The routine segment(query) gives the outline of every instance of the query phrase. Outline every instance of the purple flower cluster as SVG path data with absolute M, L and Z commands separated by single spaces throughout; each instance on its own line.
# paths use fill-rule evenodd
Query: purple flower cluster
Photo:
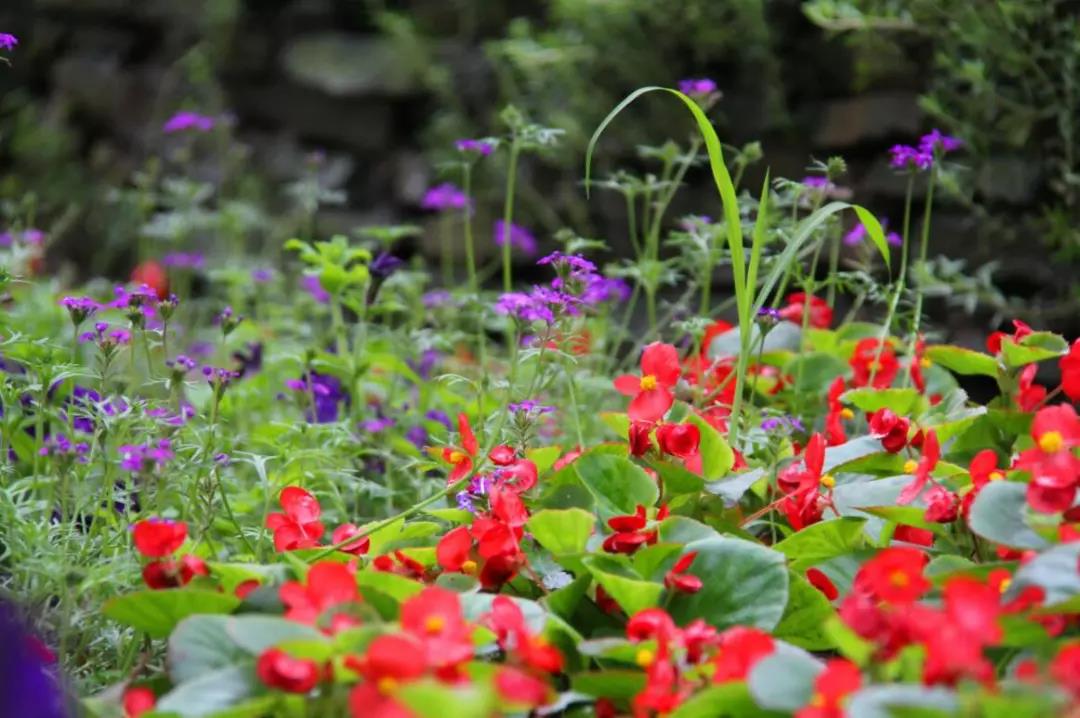
M 855 246 L 861 244 L 867 237 L 867 231 L 865 226 L 860 222 L 848 232 L 844 235 L 843 240 L 846 245 L 851 246 Z M 888 220 L 881 221 L 882 228 L 886 233 L 886 240 L 889 245 L 898 247 L 902 245 L 902 238 L 896 231 L 888 231 Z
M 340 406 L 348 407 L 351 399 L 349 393 L 344 389 L 340 380 L 334 376 L 311 371 L 300 378 L 286 381 L 286 387 L 294 391 L 309 395 L 312 405 L 305 413 L 305 420 L 309 423 L 331 423 L 338 420 Z
M 460 139 L 455 142 L 455 146 L 458 151 L 469 153 L 475 153 L 481 156 L 489 156 L 493 151 L 495 146 L 493 142 L 489 140 L 475 139 Z
M 90 445 L 84 442 L 73 443 L 66 435 L 62 434 L 48 437 L 38 452 L 41 456 L 64 457 L 75 457 L 81 463 L 86 463 L 86 457 L 90 450 Z
M 92 316 L 98 311 L 100 307 L 99 303 L 89 297 L 66 296 L 61 299 L 60 304 L 67 309 L 75 327 L 80 326 L 84 321 Z
M 127 471 L 148 473 L 155 470 L 160 471 L 176 456 L 171 448 L 171 443 L 169 439 L 162 439 L 157 442 L 138 445 L 121 445 L 118 450 L 121 458 L 121 467 Z
M 534 286 L 530 292 L 512 292 L 501 295 L 494 307 L 496 312 L 526 322 L 541 321 L 551 325 L 560 317 L 581 315 L 583 309 L 603 302 L 626 299 L 631 291 L 623 280 L 607 278 L 597 273 L 595 264 L 581 256 L 555 252 L 538 260 L 538 264 L 552 266 L 559 275 L 547 286 Z
M 454 497 L 459 508 L 475 514 L 476 508 L 475 502 L 485 498 L 490 487 L 491 479 L 487 474 L 478 474 L 473 477 L 465 490 L 459 493 Z
M 39 247 L 44 244 L 46 235 L 42 230 L 34 228 L 29 228 L 19 232 L 13 232 L 9 230 L 0 234 L 0 247 L 8 247 L 12 246 L 16 243 L 20 243 L 24 245 Z
M 187 111 L 182 111 L 171 117 L 163 126 L 162 131 L 167 134 L 169 134 L 191 130 L 204 133 L 208 132 L 213 129 L 216 123 L 215 119 L 209 116 Z
M 451 183 L 444 183 L 428 189 L 421 201 L 421 207 L 428 210 L 443 211 L 463 209 L 470 206 L 469 198 L 456 186 Z
M 524 400 L 520 402 L 510 403 L 506 406 L 511 414 L 520 414 L 532 417 L 554 412 L 555 408 L 551 406 L 541 404 L 533 400 Z
M 921 137 L 917 146 L 897 144 L 890 148 L 890 165 L 895 168 L 902 169 L 928 170 L 933 164 L 936 157 L 941 156 L 962 147 L 963 142 L 957 138 L 943 134 L 936 128 Z
M 767 432 L 783 431 L 788 432 L 804 432 L 805 428 L 800 419 L 794 416 L 766 417 L 761 423 L 761 428 Z
M 322 287 L 319 277 L 315 275 L 304 275 L 301 279 L 301 288 L 306 292 L 317 302 L 321 304 L 328 304 L 332 296 Z
M 162 262 L 165 266 L 181 269 L 200 270 L 205 267 L 205 257 L 202 253 L 196 252 L 172 252 L 167 254 L 163 257 Z
M 126 329 L 118 327 L 111 329 L 109 323 L 105 322 L 98 322 L 94 324 L 94 330 L 83 333 L 79 335 L 79 343 L 95 342 L 101 347 L 123 345 L 129 344 L 131 339 L 131 333 Z
M 717 91 L 717 83 L 711 79 L 705 78 L 690 78 L 678 81 L 678 87 L 679 91 L 686 95 L 695 96 L 709 95 Z
M 538 245 L 536 238 L 531 232 L 517 224 L 511 223 L 508 228 L 503 220 L 495 220 L 493 227 L 493 243 L 501 248 L 508 238 L 510 245 L 527 256 L 532 257 L 537 253 Z
M 0 49 L 4 49 L 12 52 L 19 43 L 18 39 L 15 35 L 7 33 L 0 33 Z

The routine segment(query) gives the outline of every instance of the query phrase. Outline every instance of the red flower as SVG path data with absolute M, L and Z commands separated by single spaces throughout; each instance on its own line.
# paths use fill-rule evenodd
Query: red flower
M 131 274 L 131 281 L 137 285 L 145 285 L 151 288 L 160 300 L 165 300 L 169 293 L 169 284 L 166 271 L 157 261 L 147 260 L 136 265 Z
M 427 573 L 425 565 L 398 550 L 391 555 L 383 555 L 375 557 L 372 561 L 372 566 L 375 570 L 393 573 L 422 581 Z
M 940 485 L 935 485 L 926 491 L 924 497 L 927 507 L 923 517 L 927 522 L 946 523 L 954 521 L 958 516 L 960 501 L 958 496 L 953 492 Z
M 470 552 L 474 543 L 468 526 L 459 526 L 446 533 L 439 541 L 436 547 L 436 559 L 440 567 L 447 571 L 475 574 L 476 570 L 476 561 L 470 561 Z M 466 570 L 466 563 L 471 563 L 470 570 Z
M 274 540 L 275 550 L 282 552 L 315 547 L 325 530 L 323 525 L 319 520 L 321 508 L 317 499 L 307 491 L 297 486 L 288 486 L 282 490 L 279 496 L 279 502 L 285 513 L 270 513 L 266 519 L 266 526 L 274 532 Z
M 907 445 L 910 426 L 910 420 L 898 416 L 889 409 L 885 408 L 877 411 L 870 415 L 869 420 L 870 435 L 880 439 L 885 450 L 891 453 L 898 453 Z
M 853 663 L 845 659 L 835 658 L 827 661 L 824 670 L 814 678 L 814 691 L 809 704 L 795 713 L 795 718 L 844 718 L 845 714 L 843 707 L 845 699 L 861 687 L 862 679 L 859 668 Z
M 627 413 L 631 421 L 652 423 L 661 419 L 674 402 L 674 397 L 670 390 L 676 385 L 681 372 L 676 349 L 672 345 L 655 342 L 646 346 L 641 359 L 642 376 L 622 375 L 613 380 L 616 390 L 625 395 L 634 397 L 630 402 Z
M 677 629 L 673 620 L 667 612 L 660 608 L 652 608 L 639 611 L 628 621 L 626 628 L 626 635 L 629 640 L 637 642 L 645 640 L 654 639 L 659 643 L 665 643 L 671 640 L 677 633 Z
M 459 594 L 436 586 L 430 586 L 401 604 L 400 622 L 403 629 L 417 638 L 421 647 L 419 653 L 427 667 L 434 671 L 438 677 L 444 680 L 452 680 L 458 676 L 459 667 L 473 657 L 471 630 L 463 618 Z
M 932 531 L 904 524 L 899 524 L 892 535 L 895 540 L 902 541 L 926 547 L 932 546 L 935 538 Z
M 507 596 L 499 595 L 493 601 L 491 611 L 483 617 L 484 624 L 495 632 L 500 646 L 508 655 L 528 669 L 548 673 L 558 673 L 563 668 L 563 657 L 557 648 L 549 644 L 543 637 L 533 634 L 528 628 L 523 613 L 518 605 Z
M 992 333 L 987 337 L 986 345 L 989 352 L 996 355 L 1000 353 L 1002 341 L 1006 339 L 1011 339 L 1014 343 L 1018 343 L 1025 337 L 1032 333 L 1032 329 L 1025 323 L 1015 318 L 1012 322 L 1014 328 L 1014 332 L 1011 336 L 1004 332 L 998 331 Z
M 918 599 L 930 588 L 930 584 L 923 575 L 923 568 L 926 562 L 926 555 L 917 549 L 897 547 L 883 549 L 861 566 L 855 577 L 855 585 L 881 600 L 893 604 L 908 604 Z
M 171 555 L 183 544 L 187 536 L 187 527 L 184 522 L 155 518 L 151 518 L 136 522 L 132 528 L 132 536 L 135 547 L 142 555 L 151 558 L 160 558 Z
M 284 583 L 279 590 L 279 597 L 286 607 L 285 618 L 310 625 L 315 625 L 330 609 L 360 600 L 360 595 L 354 574 L 356 570 L 347 564 L 330 561 L 324 561 L 313 564 L 308 572 L 305 585 L 294 580 Z M 347 616 L 336 614 L 331 622 L 331 630 L 343 627 L 346 621 L 351 622 Z
M 944 601 L 946 614 L 951 624 L 967 635 L 969 641 L 984 645 L 994 645 L 1003 639 L 1003 632 L 999 624 L 999 618 L 1003 611 L 1000 601 L 1001 593 L 998 588 L 967 577 L 958 577 L 949 580 L 944 587 Z
M 525 459 L 517 459 L 499 468 L 494 474 L 500 487 L 507 487 L 517 494 L 521 494 L 535 486 L 538 479 L 538 469 L 533 461 Z
M 808 311 L 809 326 L 820 329 L 826 329 L 831 325 L 833 317 L 833 310 L 824 299 L 811 295 L 809 299 L 809 309 L 806 310 L 806 295 L 803 291 L 789 294 L 786 299 L 787 305 L 780 310 L 780 317 L 801 326 L 803 318 L 804 311 Z
M 922 450 L 922 455 L 914 470 L 915 479 L 901 491 L 897 499 L 898 504 L 903 505 L 911 503 L 920 493 L 931 477 L 931 473 L 936 466 L 940 458 L 940 450 L 935 430 L 926 433 Z
M 488 456 L 489 460 L 494 464 L 498 466 L 506 466 L 514 462 L 517 458 L 515 450 L 511 447 L 507 445 L 499 445 L 494 447 L 489 451 Z
M 156 705 L 156 697 L 153 691 L 147 687 L 139 686 L 131 686 L 124 691 L 122 701 L 124 713 L 124 718 L 138 718 L 144 714 L 154 709 Z
M 143 580 L 149 588 L 156 590 L 180 587 L 186 585 L 197 575 L 205 576 L 209 574 L 208 568 L 203 560 L 193 555 L 188 554 L 177 560 L 159 560 L 148 563 L 143 569 L 142 574 Z
M 926 382 L 922 370 L 931 366 L 930 360 L 924 357 L 925 347 L 925 339 L 920 335 L 915 344 L 913 354 L 910 360 L 909 373 L 913 384 L 920 393 L 924 393 L 926 388 Z
M 322 673 L 320 666 L 313 660 L 295 658 L 277 648 L 270 648 L 259 655 L 256 664 L 256 674 L 264 685 L 291 693 L 305 694 L 311 691 L 318 683 Z
M 805 573 L 806 578 L 809 583 L 820 591 L 829 601 L 833 601 L 839 596 L 839 592 L 836 586 L 826 574 L 817 568 L 808 568 Z
M 1071 346 L 1068 353 L 1059 360 L 1059 367 L 1061 375 L 1061 388 L 1064 394 L 1073 402 L 1080 402 L 1080 339 L 1076 339 Z
M 355 718 L 412 718 L 414 714 L 399 703 L 393 697 L 402 685 L 420 678 L 426 673 L 427 667 L 423 661 L 416 659 L 420 648 L 416 639 L 408 634 L 379 635 L 369 644 L 363 657 L 350 656 L 346 658 L 345 665 L 360 674 L 364 680 L 352 689 L 349 696 L 350 713 Z
M 969 465 L 969 471 L 972 481 L 972 489 L 962 497 L 960 512 L 967 519 L 973 503 L 980 490 L 990 481 L 1003 479 L 1004 475 L 997 465 L 998 458 L 996 452 L 991 449 L 985 449 L 976 454 L 972 459 Z
M 461 444 L 461 448 L 451 447 L 444 447 L 442 453 L 443 459 L 454 467 L 448 477 L 448 484 L 456 483 L 470 474 L 473 468 L 473 460 L 479 452 L 479 445 L 469 423 L 468 418 L 465 413 L 459 413 L 457 420 Z
M 701 578 L 687 572 L 697 556 L 697 552 L 689 552 L 680 557 L 673 567 L 665 574 L 664 584 L 667 589 L 676 591 L 680 593 L 692 594 L 700 591 L 703 586 L 703 582 Z
M 857 343 L 852 357 L 849 362 L 854 372 L 853 385 L 857 387 L 863 387 L 871 385 L 875 388 L 886 388 L 891 384 L 899 369 L 899 364 L 892 346 L 887 342 L 882 342 L 874 338 L 864 338 Z
M 257 579 L 248 579 L 238 583 L 233 592 L 239 598 L 244 599 L 260 587 L 262 583 Z
M 1072 505 L 1080 475 L 1080 460 L 1073 454 L 1073 449 L 1080 444 L 1080 419 L 1070 405 L 1056 405 L 1041 409 L 1036 413 L 1032 423 L 1031 433 L 1037 447 L 1023 451 L 1017 459 L 1016 467 L 1028 471 L 1032 477 L 1027 491 L 1028 502 L 1035 510 L 1047 513 L 1053 513 L 1066 510 Z
M 733 329 L 734 328 L 732 324 L 723 320 L 717 320 L 708 326 L 703 333 L 700 351 L 701 356 L 707 360 L 709 356 L 709 350 L 713 340 L 717 337 Z
M 652 429 L 652 424 L 645 422 L 631 422 L 628 431 L 628 449 L 631 456 L 642 457 L 654 448 L 650 436 Z
M 582 447 L 578 447 L 569 451 L 563 455 L 553 464 L 552 469 L 554 471 L 558 471 L 565 467 L 577 459 L 583 452 Z
M 1043 401 L 1047 395 L 1046 387 L 1033 383 L 1038 369 L 1038 365 L 1033 363 L 1024 368 L 1018 377 L 1018 387 L 1016 397 L 1016 405 L 1023 411 L 1027 412 L 1034 411 Z
M 664 452 L 680 458 L 687 459 L 699 453 L 700 435 L 698 427 L 690 422 L 682 424 L 663 424 L 657 428 L 656 433 L 660 448 Z
M 718 635 L 718 649 L 713 659 L 714 666 L 713 683 L 744 680 L 757 662 L 773 653 L 775 649 L 774 641 L 769 634 L 755 628 L 739 626 L 733 626 Z
M 822 474 L 826 442 L 822 434 L 816 433 L 810 437 L 802 457 L 802 462 L 789 465 L 778 474 L 777 481 L 779 488 L 786 494 L 801 494 L 815 489 L 820 485 Z
M 1080 643 L 1073 642 L 1065 645 L 1061 648 L 1050 664 L 1050 673 L 1053 679 L 1064 689 L 1071 694 L 1074 700 L 1080 701 Z
M 534 708 L 542 706 L 549 702 L 554 692 L 547 681 L 530 673 L 514 667 L 504 665 L 499 667 L 495 675 L 495 687 L 502 699 L 513 704 L 523 704 Z
M 361 529 L 350 523 L 346 523 L 337 527 L 332 534 L 331 541 L 335 546 L 355 535 L 361 533 Z M 358 556 L 367 554 L 370 548 L 370 537 L 364 536 L 352 542 L 338 549 L 338 550 Z
M 639 548 L 647 543 L 655 543 L 657 537 L 655 531 L 647 532 L 643 531 L 648 522 L 645 506 L 637 505 L 635 514 L 611 517 L 608 521 L 608 525 L 615 533 L 605 539 L 602 545 L 604 551 L 615 553 L 632 554 Z M 661 518 L 658 513 L 658 520 Z
M 853 418 L 853 412 L 849 409 L 845 408 L 840 401 L 840 396 L 846 391 L 846 385 L 843 377 L 837 377 L 830 386 L 827 395 L 827 413 L 825 423 L 825 433 L 829 447 L 843 444 L 846 440 L 846 434 L 841 420 Z

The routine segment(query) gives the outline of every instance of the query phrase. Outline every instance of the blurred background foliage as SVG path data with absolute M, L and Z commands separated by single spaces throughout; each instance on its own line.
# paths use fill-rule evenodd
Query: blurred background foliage
M 1080 258 L 1080 3 L 1073 0 L 805 0 L 201 0 L 9 0 L 0 11 L 0 28 L 24 38 L 10 68 L 0 71 L 0 218 L 8 227 L 41 226 L 52 236 L 49 262 L 72 271 L 121 273 L 138 257 L 192 241 L 238 243 L 268 255 L 293 231 L 329 233 L 379 223 L 427 221 L 418 204 L 426 187 L 446 179 L 453 139 L 505 134 L 502 113 L 511 104 L 531 122 L 562 131 L 558 145 L 527 157 L 522 168 L 520 216 L 545 240 L 564 227 L 606 239 L 616 252 L 626 244 L 620 198 L 600 195 L 587 202 L 580 183 L 585 142 L 598 123 L 625 94 L 646 84 L 672 85 L 684 77 L 712 77 L 724 95 L 712 114 L 733 155 L 760 140 L 772 175 L 800 178 L 813 160 L 841 154 L 848 162 L 847 182 L 859 200 L 885 216 L 898 217 L 904 182 L 887 169 L 885 149 L 935 125 L 967 142 L 962 168 L 948 177 L 951 193 L 934 219 L 934 249 L 977 266 L 998 261 L 994 278 L 1009 294 L 1023 298 L 1035 321 L 1074 322 L 1080 285 L 1069 270 Z M 645 101 L 613 125 L 602 144 L 601 170 L 655 171 L 656 150 L 668 137 L 683 143 L 691 130 L 667 103 Z M 209 153 L 162 135 L 161 123 L 182 108 L 224 119 Z M 703 173 L 691 173 L 674 213 L 717 213 Z M 505 166 L 490 161 L 476 180 L 480 213 L 498 211 Z M 759 163 L 747 172 L 748 187 L 759 183 L 767 164 Z M 415 251 L 433 252 L 431 243 L 421 239 Z

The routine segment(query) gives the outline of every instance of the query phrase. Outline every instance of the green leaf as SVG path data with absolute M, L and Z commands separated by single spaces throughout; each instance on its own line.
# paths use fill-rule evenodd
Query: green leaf
M 705 479 L 717 479 L 728 474 L 734 462 L 734 454 L 728 442 L 703 418 L 694 412 L 687 416 L 687 421 L 698 427 L 700 435 L 700 444 L 699 448 L 702 459 L 702 474 Z
M 680 705 L 674 712 L 667 714 L 667 718 L 763 718 L 774 714 L 757 706 L 752 697 L 746 684 L 741 681 L 731 681 L 722 684 L 710 686 L 696 693 Z
M 111 599 L 104 606 L 103 613 L 113 620 L 148 634 L 151 638 L 165 638 L 182 619 L 195 614 L 226 614 L 236 609 L 242 601 L 235 596 L 211 591 L 185 588 L 181 589 L 149 590 L 128 594 Z
M 1025 518 L 1027 507 L 1025 484 L 1008 481 L 994 481 L 983 487 L 973 502 L 969 518 L 969 526 L 973 532 L 986 539 L 1005 546 L 1020 549 L 1044 549 L 1050 544 L 1035 532 L 1028 524 Z
M 832 616 L 826 620 L 822 628 L 824 634 L 830 641 L 840 655 L 861 666 L 865 666 L 872 658 L 876 650 L 875 645 L 863 639 L 857 634 L 838 616 Z
M 895 718 L 902 715 L 899 711 L 906 708 L 937 709 L 942 717 L 956 715 L 959 705 L 955 692 L 949 689 L 938 687 L 930 688 L 915 684 L 897 684 L 893 685 L 876 685 L 868 686 L 855 693 L 846 707 L 846 713 L 853 718 Z
M 595 500 L 599 515 L 603 521 L 616 515 L 633 514 L 637 505 L 653 506 L 659 497 L 657 485 L 641 468 L 625 457 L 589 451 L 579 457 L 572 465 L 578 478 Z
M 220 615 L 194 615 L 180 622 L 169 638 L 167 652 L 170 677 L 174 684 L 179 684 L 196 678 L 204 673 L 229 667 L 249 657 L 249 653 L 236 644 L 225 631 L 225 624 L 231 617 Z
M 820 352 L 797 355 L 783 367 L 783 374 L 797 378 L 792 390 L 797 394 L 806 393 L 821 395 L 825 390 L 836 378 L 845 374 L 848 370 L 848 364 L 834 355 Z
M 992 356 L 966 348 L 949 345 L 936 345 L 925 348 L 924 356 L 933 362 L 957 374 L 964 375 L 981 375 L 996 378 L 998 374 L 998 367 L 997 360 Z
M 529 531 L 541 545 L 557 557 L 582 553 L 585 549 L 586 543 L 594 528 L 595 516 L 581 509 L 571 508 L 562 510 L 554 509 L 542 510 L 532 515 L 526 525 Z
M 644 688 L 646 681 L 646 676 L 642 671 L 619 670 L 602 671 L 578 673 L 571 676 L 571 688 L 576 691 L 590 696 L 629 700 Z
M 417 594 L 423 590 L 424 586 L 418 581 L 386 571 L 379 571 L 368 567 L 356 574 L 357 581 L 363 595 L 365 589 L 373 589 L 391 598 L 400 603 Z
M 686 545 L 686 552 L 697 551 L 697 556 L 689 572 L 702 578 L 704 585 L 701 591 L 691 595 L 679 594 L 670 599 L 670 613 L 681 626 L 697 618 L 702 618 L 719 630 L 734 625 L 748 625 L 771 631 L 781 619 L 788 600 L 788 573 L 783 554 L 752 542 L 728 537 L 720 537 L 694 541 Z
M 1006 366 L 1011 368 L 1015 368 L 1052 358 L 1058 357 L 1068 352 L 1068 342 L 1062 337 L 1052 332 L 1034 332 L 1017 342 L 1007 338 L 1001 342 L 1001 353 Z
M 869 413 L 887 408 L 900 416 L 916 416 L 922 413 L 927 405 L 925 398 L 919 392 L 912 388 L 890 388 L 884 389 L 860 388 L 850 390 L 841 395 L 840 400 L 845 403 L 850 404 L 863 411 Z
M 807 705 L 813 693 L 813 681 L 824 668 L 823 664 L 803 651 L 778 644 L 775 652 L 757 662 L 750 672 L 747 682 L 751 694 L 760 707 L 773 710 L 794 711 Z
M 210 716 L 252 696 L 258 688 L 252 665 L 248 664 L 234 666 L 207 673 L 194 680 L 184 682 L 163 696 L 158 702 L 155 711 L 163 713 L 173 713 L 186 718 L 199 718 L 205 716 Z
M 643 579 L 632 567 L 626 556 L 595 554 L 582 559 L 584 564 L 594 578 L 629 616 L 641 610 L 657 606 L 664 589 L 662 584 Z
M 428 679 L 407 683 L 394 696 L 398 700 L 419 716 L 438 716 L 442 718 L 488 718 L 492 712 L 494 696 L 487 690 L 480 689 L 490 684 L 483 682 L 466 683 L 461 687 L 451 687 Z
M 1041 553 L 1021 566 L 1014 575 L 1005 598 L 1010 600 L 1016 597 L 1024 587 L 1035 586 L 1042 588 L 1045 594 L 1044 604 L 1051 607 L 1071 600 L 1080 595 L 1080 573 L 1077 568 L 1080 557 L 1080 543 L 1068 543 L 1055 546 Z
M 703 478 L 681 466 L 673 463 L 656 459 L 648 461 L 649 467 L 656 471 L 663 483 L 665 494 L 673 496 L 699 493 L 703 488 L 705 483 Z
M 775 544 L 773 548 L 793 560 L 806 565 L 810 565 L 857 550 L 864 545 L 863 528 L 865 524 L 865 519 L 853 517 L 840 517 L 810 525 Z
M 812 585 L 800 574 L 792 572 L 789 576 L 789 599 L 783 615 L 773 632 L 774 636 L 806 650 L 818 651 L 831 650 L 834 646 L 833 640 L 824 632 L 823 627 L 830 618 L 836 615 L 831 604 L 824 594 Z

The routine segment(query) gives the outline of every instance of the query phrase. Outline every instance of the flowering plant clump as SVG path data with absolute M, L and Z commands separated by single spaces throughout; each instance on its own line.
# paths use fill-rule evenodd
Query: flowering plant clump
M 425 229 L 384 227 L 323 239 L 311 223 L 277 267 L 246 264 L 242 244 L 206 243 L 196 231 L 137 261 L 109 296 L 99 281 L 64 290 L 26 265 L 22 241 L 0 250 L 12 274 L 0 323 L 0 433 L 5 593 L 25 611 L 32 636 L 12 622 L 9 645 L 41 647 L 20 668 L 97 718 L 150 716 L 423 718 L 561 715 L 634 718 L 1075 715 L 1080 704 L 1080 342 L 1018 321 L 977 348 L 953 345 L 922 314 L 930 225 L 915 239 L 909 209 L 919 188 L 928 217 L 940 168 L 964 143 L 936 130 L 881 157 L 908 180 L 908 218 L 892 233 L 867 209 L 841 200 L 842 161 L 831 160 L 808 180 L 767 182 L 753 202 L 739 182 L 751 151 L 728 163 L 706 112 L 723 97 L 711 79 L 691 79 L 666 92 L 688 109 L 702 135 L 664 156 L 666 179 L 636 200 L 649 178 L 593 180 L 590 149 L 585 184 L 626 194 L 633 256 L 604 264 L 606 244 L 561 231 L 553 242 L 515 219 L 513 173 L 490 237 L 474 225 L 490 192 L 475 195 L 473 168 L 505 154 L 509 173 L 527 152 L 551 146 L 559 135 L 507 110 L 505 136 L 457 141 L 448 173 L 418 201 L 437 216 L 441 258 L 464 256 L 465 281 L 453 261 L 430 273 L 402 240 Z M 719 196 L 707 215 L 667 222 L 669 200 L 704 156 Z M 180 111 L 161 130 L 198 154 L 201 134 L 229 132 L 213 115 Z M 715 274 L 729 275 L 734 292 L 723 320 L 711 291 Z M 968 394 L 973 376 L 994 389 L 980 402 Z M 498 291 L 483 281 L 502 269 Z M 513 278 L 527 264 L 530 284 Z

